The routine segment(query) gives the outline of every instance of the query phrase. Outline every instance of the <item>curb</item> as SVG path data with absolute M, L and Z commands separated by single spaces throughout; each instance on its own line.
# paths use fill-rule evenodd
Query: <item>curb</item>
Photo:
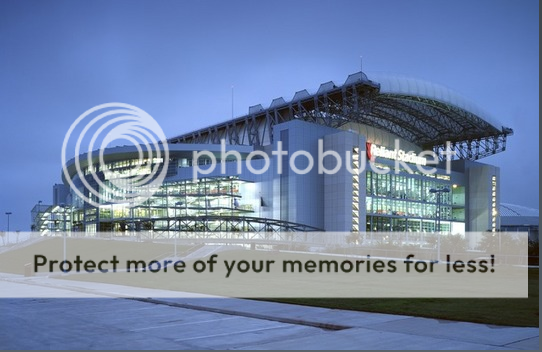
M 48 284 L 27 280 L 21 280 L 9 278 L 3 278 L 0 280 L 16 283 L 37 286 L 60 289 L 71 291 L 105 296 L 114 298 L 130 300 L 159 305 L 163 305 L 178 308 L 209 312 L 227 315 L 238 316 L 256 319 L 263 320 L 320 328 L 325 330 L 334 331 L 338 331 L 353 328 L 352 326 L 348 326 L 335 324 L 310 321 L 299 319 L 283 317 L 279 317 L 270 315 L 246 312 L 227 309 L 216 308 L 184 303 L 173 302 L 147 297 L 134 297 L 96 290 L 92 290 L 79 287 Z
M 307 326 L 320 328 L 325 330 L 338 331 L 353 328 L 352 326 L 349 326 L 327 323 L 316 322 L 299 319 L 282 317 L 278 317 L 269 315 L 231 310 L 227 309 L 215 308 L 183 303 L 178 303 L 149 298 L 127 297 L 122 297 L 125 299 L 139 301 L 149 303 L 193 310 L 210 312 L 228 315 L 239 316 L 257 319 L 286 323 L 290 324 Z

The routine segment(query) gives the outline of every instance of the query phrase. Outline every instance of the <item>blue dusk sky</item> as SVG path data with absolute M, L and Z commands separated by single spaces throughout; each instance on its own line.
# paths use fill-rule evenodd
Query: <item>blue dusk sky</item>
M 481 160 L 501 167 L 501 201 L 535 208 L 539 207 L 539 2 L 534 0 L 482 1 L 463 0 L 351 1 L 19 1 L 0 0 L 0 7 L 0 216 L 0 231 L 7 228 L 5 212 L 12 211 L 10 230 L 30 230 L 30 209 L 40 200 L 45 204 L 52 204 L 52 184 L 61 182 L 61 147 L 66 132 L 77 117 L 91 107 L 107 102 L 121 102 L 135 105 L 151 114 L 170 137 L 231 118 L 231 85 L 235 87 L 234 114 L 239 117 L 247 112 L 249 106 L 259 104 L 266 106 L 275 98 L 282 96 L 288 101 L 296 91 L 304 89 L 314 92 L 321 83 L 331 80 L 342 84 L 349 74 L 359 71 L 361 54 L 364 72 L 397 73 L 441 84 L 461 93 L 516 133 L 508 139 L 507 151 Z

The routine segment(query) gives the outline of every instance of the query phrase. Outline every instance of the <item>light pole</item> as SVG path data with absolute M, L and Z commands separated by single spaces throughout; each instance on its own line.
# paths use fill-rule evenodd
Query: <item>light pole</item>
M 73 235 L 73 222 L 74 224 L 73 217 L 73 209 L 74 209 L 73 205 L 70 205 L 70 215 L 69 222 L 70 226 L 69 229 L 70 233 L 70 237 L 74 236 Z
M 449 193 L 451 189 L 444 187 L 442 188 L 432 188 L 428 191 L 431 193 L 436 193 L 437 201 L 437 219 L 436 217 L 437 224 L 436 229 L 437 227 L 437 262 L 440 262 L 441 240 L 441 197 L 442 193 Z
M 129 226 L 130 234 L 131 238 L 133 235 L 134 240 L 138 240 L 138 238 L 136 238 L 135 230 L 134 213 L 134 208 L 133 210 L 134 205 L 134 201 L 131 199 L 129 202 L 129 213 L 130 219 Z M 141 235 L 139 234 L 138 234 L 139 236 Z
M 7 243 L 9 244 L 9 240 L 10 224 L 10 215 L 13 213 L 11 212 L 5 212 L 5 213 L 7 216 L 7 236 L 6 234 L 7 239 Z
M 64 264 L 66 261 L 66 221 L 65 214 L 66 216 L 65 205 L 64 203 L 61 203 L 60 206 L 62 208 L 63 218 L 63 258 Z
M 183 203 L 179 201 L 175 203 L 175 219 L 178 223 L 178 230 L 174 238 L 174 256 L 176 259 L 177 255 L 177 236 L 179 235 L 180 231 L 180 221 L 177 217 L 177 209 L 184 204 Z

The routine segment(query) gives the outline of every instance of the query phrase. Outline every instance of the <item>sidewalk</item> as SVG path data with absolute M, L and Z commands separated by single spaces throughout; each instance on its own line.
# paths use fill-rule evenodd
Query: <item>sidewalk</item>
M 359 312 L 301 306 L 270 302 L 228 298 L 189 294 L 161 290 L 139 289 L 135 298 L 133 288 L 119 285 L 62 280 L 45 277 L 26 278 L 16 275 L 0 273 L 0 297 L 35 297 L 38 289 L 41 297 L 68 297 L 85 299 L 85 305 L 73 303 L 79 301 L 40 299 L 41 307 L 33 300 L 4 298 L 9 304 L 2 304 L 0 319 L 0 345 L 12 347 L 20 345 L 15 340 L 3 341 L 10 337 L 9 330 L 14 329 L 12 321 L 6 321 L 11 314 L 18 317 L 26 330 L 40 335 L 37 329 L 28 326 L 40 322 L 24 317 L 24 307 L 28 308 L 28 314 L 37 315 L 36 309 L 44 306 L 55 314 L 48 319 L 57 319 L 67 332 L 58 329 L 54 334 L 73 336 L 69 325 L 63 325 L 65 321 L 81 316 L 85 323 L 78 322 L 79 328 L 83 328 L 86 335 L 102 326 L 102 333 L 97 337 L 73 341 L 72 348 L 96 348 L 111 346 L 108 338 L 114 339 L 122 346 L 157 349 L 166 348 L 290 349 L 539 349 L 539 329 L 496 326 L 385 314 Z M 143 308 L 148 324 L 142 327 L 139 314 Z M 92 314 L 97 310 L 104 310 L 109 320 Z M 68 312 L 59 308 L 68 304 L 72 310 Z M 108 326 L 116 328 L 104 334 L 103 330 Z M 33 340 L 37 343 L 45 343 L 34 335 Z M 25 341 L 22 346 L 30 349 L 32 345 Z M 91 299 L 96 297 L 109 298 L 105 300 Z M 49 339 L 50 335 L 44 334 L 43 339 Z

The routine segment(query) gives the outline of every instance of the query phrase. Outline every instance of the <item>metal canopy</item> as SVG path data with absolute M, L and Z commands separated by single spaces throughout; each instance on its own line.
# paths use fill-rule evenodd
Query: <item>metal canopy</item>
M 257 146 L 268 145 L 274 142 L 273 126 L 288 121 L 297 119 L 336 128 L 352 122 L 371 126 L 394 134 L 427 150 L 431 149 L 438 153 L 445 150 L 447 141 L 455 152 L 454 158 L 476 160 L 505 150 L 507 136 L 513 134 L 512 129 L 500 126 L 485 116 L 471 104 L 446 88 L 427 82 L 397 78 L 386 82 L 386 89 L 381 89 L 381 84 L 371 81 L 362 71 L 349 76 L 343 85 L 339 86 L 332 82 L 323 83 L 316 93 L 311 95 L 305 90 L 297 92 L 292 100 L 288 102 L 281 98 L 276 98 L 268 108 L 258 105 L 251 107 L 247 115 L 199 130 L 169 139 L 168 143 L 196 143 L 217 144 L 224 138 L 228 144 Z

